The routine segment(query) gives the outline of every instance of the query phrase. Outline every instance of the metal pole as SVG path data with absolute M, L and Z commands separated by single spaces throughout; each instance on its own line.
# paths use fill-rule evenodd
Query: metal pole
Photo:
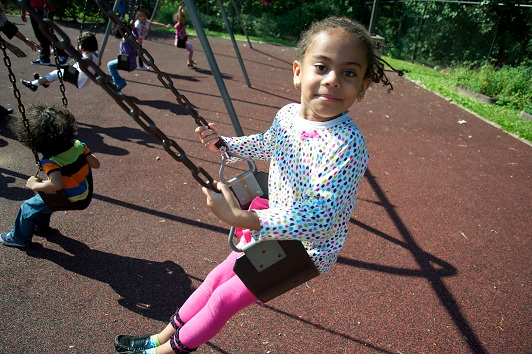
M 369 30 L 370 34 L 375 34 L 374 31 L 377 18 L 378 7 L 379 5 L 379 0 L 374 0 L 372 10 L 370 22 L 368 30 Z
M 247 31 L 245 27 L 241 18 L 240 13 L 235 2 L 235 0 L 231 0 L 233 5 L 233 7 L 238 18 L 242 29 L 244 34 L 245 34 L 246 38 L 251 49 L 253 49 L 252 44 L 248 36 Z
M 105 49 L 109 35 L 110 29 L 111 29 L 112 21 L 108 19 L 108 22 L 104 36 L 101 43 L 100 49 L 98 53 L 100 60 L 103 58 L 104 49 Z M 120 2 L 120 0 L 115 0 L 115 2 L 113 6 L 113 13 L 117 14 L 116 13 Z
M 424 21 L 425 11 L 426 13 L 427 2 L 425 2 L 424 5 L 423 10 L 416 37 L 415 42 L 413 53 L 411 60 L 411 63 L 414 63 L 417 53 L 418 46 L 420 35 Z
M 217 0 L 218 3 L 220 8 L 229 34 L 235 51 L 239 62 L 248 88 L 251 88 L 251 86 L 245 67 L 236 41 L 229 22 L 225 9 L 221 0 Z
M 152 22 L 155 16 L 158 9 L 159 1 L 160 0 L 157 0 L 154 8 L 150 18 L 150 22 Z
M 193 0 L 185 0 L 186 7 L 203 49 L 216 82 L 220 93 L 230 117 L 237 136 L 243 136 L 244 134 L 233 106 L 218 66 L 215 58 L 198 15 L 197 9 Z

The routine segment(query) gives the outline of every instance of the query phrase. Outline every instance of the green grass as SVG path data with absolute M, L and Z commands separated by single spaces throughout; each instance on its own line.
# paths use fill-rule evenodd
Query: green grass
M 528 141 L 532 141 L 532 122 L 520 117 L 520 110 L 510 108 L 493 104 L 487 104 L 465 96 L 455 91 L 456 81 L 450 74 L 419 65 L 386 57 L 383 58 L 396 68 L 404 70 L 406 76 L 410 79 L 421 84 L 428 89 L 446 98 L 451 99 L 455 103 L 475 113 L 489 121 L 496 124 L 506 131 L 514 134 Z

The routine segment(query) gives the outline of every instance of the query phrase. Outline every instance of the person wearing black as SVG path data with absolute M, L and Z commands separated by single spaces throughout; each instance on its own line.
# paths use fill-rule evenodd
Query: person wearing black
M 37 65 L 54 66 L 52 65 L 56 65 L 50 61 L 51 47 L 51 43 L 41 31 L 39 27 L 39 23 L 34 19 L 30 17 L 32 27 L 36 37 L 41 46 L 40 57 L 30 63 Z M 44 17 L 44 12 L 45 0 L 29 0 L 30 5 L 39 15 Z M 68 59 L 68 55 L 64 51 L 60 49 L 56 49 L 59 57 L 59 61 L 61 65 L 65 65 Z M 49 8 L 48 18 L 53 20 L 54 7 L 51 1 L 48 0 Z M 21 19 L 23 22 L 27 22 L 27 17 L 25 11 L 23 10 L 21 15 Z

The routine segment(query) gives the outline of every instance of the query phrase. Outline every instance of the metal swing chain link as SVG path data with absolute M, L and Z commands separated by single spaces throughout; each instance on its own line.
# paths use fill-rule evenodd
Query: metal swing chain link
M 81 36 L 83 33 L 83 28 L 85 24 L 86 19 L 86 15 L 88 3 L 88 0 L 85 0 L 82 14 L 82 21 L 80 27 L 80 31 L 79 35 Z
M 58 49 L 54 42 L 51 42 L 54 53 L 55 63 L 57 70 L 58 77 L 60 90 L 62 97 L 62 103 L 65 108 L 69 107 L 68 106 L 68 100 L 66 96 L 66 90 L 63 79 L 63 73 L 61 70 L 61 66 L 58 53 Z M 49 19 L 49 0 L 44 0 L 44 9 L 43 14 L 45 18 Z M 54 36 L 54 32 L 52 28 L 48 28 L 48 31 L 53 38 Z M 46 29 L 41 28 L 42 33 L 46 32 Z
M 127 96 L 116 89 L 109 76 L 101 70 L 99 66 L 89 59 L 84 59 L 82 56 L 72 45 L 69 38 L 62 29 L 57 26 L 54 22 L 47 18 L 42 18 L 22 0 L 15 0 L 15 4 L 20 8 L 28 12 L 44 29 L 43 34 L 53 43 L 62 49 L 79 64 L 79 68 L 96 84 L 106 91 L 124 111 L 130 115 L 144 130 L 158 139 L 167 153 L 177 161 L 183 163 L 190 171 L 195 180 L 203 186 L 219 193 L 220 192 L 214 185 L 213 178 L 202 168 L 195 165 L 186 155 L 185 151 L 173 140 L 167 136 L 159 129 L 156 126 L 152 119 L 144 112 Z M 206 124 L 207 122 L 201 118 L 194 117 L 197 123 Z M 180 105 L 190 105 L 190 102 L 185 98 L 182 103 L 178 101 Z M 112 11 L 107 10 L 107 16 L 112 15 L 120 23 Z M 51 35 L 47 28 L 52 28 L 56 35 Z M 149 63 L 153 63 L 153 58 L 150 57 Z M 90 67 L 94 73 L 89 70 Z
M 7 49 L 4 41 L 2 37 L 0 37 L 0 49 L 2 50 L 4 63 L 7 69 L 9 74 L 8 76 L 12 86 L 14 97 L 17 99 L 19 112 L 21 113 L 24 127 L 28 136 L 30 148 L 34 156 L 36 165 L 41 172 L 42 166 L 38 153 L 35 149 L 33 145 L 33 141 L 30 128 L 29 126 L 29 122 L 26 116 L 25 106 L 22 102 L 20 92 L 16 84 L 16 79 L 15 75 L 12 70 L 11 61 L 7 53 Z

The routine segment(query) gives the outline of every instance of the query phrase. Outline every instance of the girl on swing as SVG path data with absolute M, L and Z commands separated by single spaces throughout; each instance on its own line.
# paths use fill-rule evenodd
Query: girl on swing
M 53 105 L 35 104 L 26 111 L 29 126 L 27 130 L 22 119 L 16 121 L 14 127 L 20 142 L 42 154 L 41 164 L 49 179 L 43 180 L 35 176 L 30 176 L 25 184 L 28 189 L 38 192 L 52 192 L 62 189 L 72 203 L 86 199 L 89 194 L 89 184 L 88 180 L 92 168 L 96 169 L 100 167 L 99 161 L 85 144 L 75 138 L 75 117 L 65 108 Z M 0 242 L 7 246 L 23 248 L 30 246 L 34 233 L 42 234 L 50 231 L 50 218 L 53 211 L 46 205 L 40 195 L 36 194 L 35 196 L 25 201 L 20 208 L 11 231 L 0 234 Z
M 193 59 L 194 48 L 188 41 L 188 36 L 186 31 L 186 27 L 185 20 L 186 22 L 184 7 L 180 6 L 177 13 L 173 17 L 175 23 L 174 27 L 176 31 L 174 45 L 179 48 L 185 48 L 188 54 L 187 66 L 191 68 L 195 68 L 196 63 Z
M 98 43 L 95 34 L 91 32 L 83 32 L 78 38 L 78 49 L 82 54 L 83 59 L 90 59 L 100 67 L 101 63 L 97 53 L 98 49 Z M 55 70 L 41 77 L 38 73 L 34 73 L 34 80 L 21 80 L 22 85 L 28 88 L 32 91 L 36 91 L 39 86 L 48 87 L 50 83 L 58 80 L 58 70 Z M 86 85 L 90 81 L 88 77 L 79 67 L 79 63 L 76 62 L 73 66 L 78 72 L 77 82 L 75 84 L 78 89 L 80 89 Z M 64 78 L 65 69 L 61 69 Z M 94 75 L 94 70 L 89 67 L 89 69 Z
M 347 236 L 349 221 L 354 209 L 358 187 L 368 165 L 368 154 L 363 136 L 348 113 L 350 107 L 363 99 L 366 91 L 373 82 L 392 86 L 383 70 L 383 65 L 375 55 L 370 35 L 362 25 L 349 19 L 331 17 L 315 23 L 302 35 L 297 48 L 297 59 L 293 63 L 293 82 L 296 89 L 301 90 L 301 102 L 289 104 L 279 110 L 271 126 L 266 132 L 249 136 L 223 139 L 231 152 L 251 158 L 270 160 L 269 177 L 269 207 L 257 206 L 257 198 L 251 205 L 250 212 L 243 211 L 226 184 L 215 182 L 220 194 L 203 187 L 209 209 L 223 221 L 257 240 L 301 240 L 320 274 L 327 272 L 336 260 Z M 209 274 L 200 286 L 172 316 L 168 325 L 159 334 L 138 337 L 120 334 L 115 340 L 116 352 L 161 354 L 188 353 L 213 338 L 237 312 L 258 300 L 232 270 L 239 253 L 233 252 Z M 215 123 L 195 129 L 204 145 L 213 152 L 219 152 L 215 144 L 219 138 Z

